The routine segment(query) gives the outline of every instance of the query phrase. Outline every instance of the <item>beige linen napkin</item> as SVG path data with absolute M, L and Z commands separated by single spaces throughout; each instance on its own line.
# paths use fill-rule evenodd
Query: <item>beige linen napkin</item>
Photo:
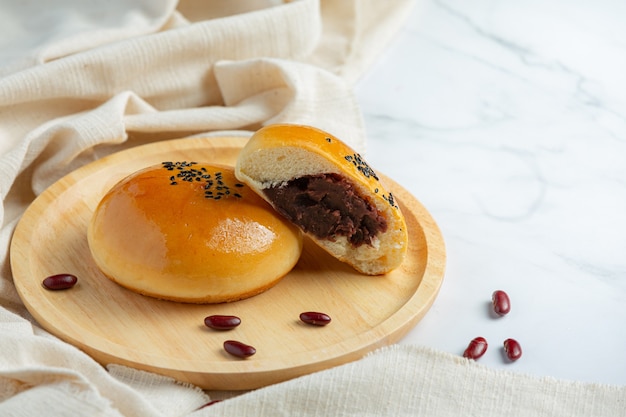
M 393 345 L 372 353 L 362 360 L 265 388 L 212 405 L 209 416 L 305 416 L 309 417 L 338 416 L 370 417 L 381 416 L 398 416 L 457 417 L 464 416 L 497 417 L 528 417 L 551 416 L 584 417 L 617 417 L 626 415 L 626 387 L 615 387 L 556 380 L 492 369 L 458 356 L 422 347 L 399 345 Z

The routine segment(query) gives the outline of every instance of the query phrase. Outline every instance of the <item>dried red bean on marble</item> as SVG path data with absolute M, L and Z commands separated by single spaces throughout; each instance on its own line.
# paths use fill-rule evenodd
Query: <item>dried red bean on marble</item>
M 317 312 L 304 312 L 299 315 L 301 321 L 308 324 L 319 326 L 325 326 L 331 322 L 331 317 L 325 313 Z
M 71 274 L 63 273 L 49 276 L 44 279 L 42 283 L 44 287 L 50 290 L 63 290 L 71 288 L 76 284 L 78 280 L 76 276 Z
M 213 315 L 207 316 L 204 320 L 204 324 L 208 327 L 217 330 L 229 330 L 234 328 L 241 324 L 241 320 L 239 317 L 230 315 Z
M 509 313 L 511 308 L 511 304 L 510 299 L 507 293 L 501 290 L 495 290 L 492 295 L 492 300 L 493 308 L 495 313 L 501 316 L 505 315 Z
M 253 355 L 256 353 L 256 349 L 252 346 L 243 343 L 235 340 L 228 340 L 223 343 L 224 350 L 234 356 L 240 357 L 241 358 L 245 358 Z
M 521 346 L 517 340 L 511 338 L 507 338 L 503 343 L 505 352 L 510 361 L 514 361 L 518 360 L 522 355 L 522 351 Z
M 488 344 L 484 337 L 477 337 L 471 340 L 463 355 L 463 357 L 476 360 L 483 356 L 487 350 Z

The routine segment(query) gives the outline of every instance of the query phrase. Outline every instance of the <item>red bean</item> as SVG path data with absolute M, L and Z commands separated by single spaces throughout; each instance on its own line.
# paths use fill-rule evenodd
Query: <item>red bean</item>
M 487 350 L 488 344 L 485 338 L 481 337 L 477 337 L 471 340 L 463 355 L 463 357 L 470 359 L 474 359 L 475 360 L 483 356 Z
M 256 353 L 256 349 L 251 346 L 238 341 L 232 340 L 228 340 L 223 343 L 224 349 L 230 354 L 238 357 L 245 358 L 253 355 Z
M 317 312 L 304 312 L 299 315 L 301 321 L 308 324 L 319 326 L 325 326 L 331 322 L 331 317 L 325 313 Z
M 50 290 L 62 290 L 71 288 L 78 282 L 77 277 L 71 274 L 63 273 L 49 276 L 44 279 L 42 283 L 44 287 Z
M 197 410 L 205 408 L 213 405 L 222 401 L 223 400 L 212 400 L 198 408 Z
M 493 308 L 495 313 L 501 316 L 508 314 L 511 308 L 510 300 L 506 292 L 501 290 L 497 290 L 493 292 L 492 297 Z
M 520 344 L 515 339 L 509 338 L 504 341 L 504 349 L 508 358 L 512 361 L 516 361 L 518 359 L 522 356 L 522 350 Z
M 228 330 L 232 329 L 236 327 L 241 323 L 241 319 L 237 316 L 223 315 L 213 315 L 207 316 L 204 320 L 204 324 L 208 327 L 217 330 Z

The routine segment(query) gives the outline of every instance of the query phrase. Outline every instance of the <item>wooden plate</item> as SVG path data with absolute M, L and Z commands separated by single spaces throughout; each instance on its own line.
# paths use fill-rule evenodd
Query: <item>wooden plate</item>
M 102 364 L 116 363 L 165 375 L 209 389 L 239 390 L 256 388 L 356 360 L 376 348 L 396 342 L 424 316 L 434 301 L 443 280 L 445 249 L 439 229 L 426 209 L 402 187 L 387 178 L 387 184 L 399 201 L 406 218 L 410 237 L 408 256 L 402 266 L 385 276 L 364 276 L 329 256 L 310 241 L 306 241 L 302 256 L 296 267 L 277 285 L 263 294 L 235 303 L 215 305 L 193 305 L 158 300 L 136 294 L 117 285 L 102 275 L 91 258 L 86 236 L 88 222 L 102 196 L 119 180 L 138 169 L 167 160 L 193 160 L 234 165 L 237 155 L 247 139 L 240 137 L 213 137 L 164 141 L 125 150 L 92 163 L 62 178 L 38 197 L 26 211 L 16 229 L 11 246 L 11 262 L 15 284 L 24 304 L 43 328 L 84 351 Z M 212 314 L 233 314 L 242 318 L 242 324 L 234 330 L 219 332 L 205 328 L 203 318 Z M 70 290 L 53 292 L 43 288 L 42 281 L 48 275 L 72 272 L 80 282 Z M 226 339 L 235 339 L 254 346 L 258 353 L 247 359 L 237 359 L 226 353 L 221 346 Z M 324 327 L 307 326 L 298 320 L 302 311 L 322 311 L 332 316 L 332 323 Z

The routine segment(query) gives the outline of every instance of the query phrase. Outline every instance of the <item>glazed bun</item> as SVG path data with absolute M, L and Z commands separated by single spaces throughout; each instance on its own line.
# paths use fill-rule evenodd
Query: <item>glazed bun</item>
M 142 294 L 168 300 L 195 303 L 214 303 L 235 301 L 255 295 L 272 287 L 295 266 L 302 251 L 302 236 L 299 230 L 276 214 L 274 210 L 248 187 L 235 179 L 232 167 L 192 162 L 165 162 L 160 165 L 149 167 L 127 177 L 114 186 L 103 198 L 95 210 L 88 231 L 89 248 L 98 267 L 110 279 L 129 289 Z
M 261 129 L 254 134 L 239 155 L 235 169 L 236 177 L 251 187 L 278 211 L 330 254 L 365 274 L 374 275 L 387 273 L 400 265 L 404 258 L 408 243 L 407 231 L 404 218 L 394 196 L 386 190 L 375 172 L 358 153 L 330 134 L 312 127 L 296 125 L 271 125 Z

